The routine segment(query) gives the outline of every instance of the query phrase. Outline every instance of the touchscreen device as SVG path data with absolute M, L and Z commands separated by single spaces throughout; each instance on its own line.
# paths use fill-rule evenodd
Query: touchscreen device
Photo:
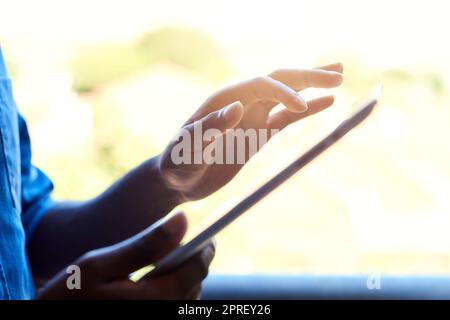
M 333 131 L 298 158 L 274 176 L 268 181 L 251 194 L 241 201 L 230 210 L 221 216 L 188 242 L 176 249 L 156 263 L 153 268 L 139 277 L 139 279 L 167 272 L 171 269 L 176 267 L 194 255 L 207 245 L 215 235 L 226 227 L 253 206 L 318 156 L 366 119 L 373 110 L 377 104 L 381 93 L 381 86 L 379 86 L 373 96 L 365 103 L 351 116 L 338 125 Z

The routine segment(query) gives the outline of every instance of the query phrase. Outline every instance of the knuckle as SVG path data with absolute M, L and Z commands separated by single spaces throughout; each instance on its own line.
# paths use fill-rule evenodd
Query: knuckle
M 257 98 L 262 99 L 268 95 L 274 97 L 275 100 L 277 100 L 278 92 L 277 94 L 278 89 L 276 85 L 276 80 L 275 80 L 268 76 L 258 76 L 251 81 L 251 85 L 252 91 L 253 96 Z
M 251 84 L 252 83 L 256 86 L 266 84 L 268 81 L 268 76 L 258 76 L 254 78 L 251 80 Z

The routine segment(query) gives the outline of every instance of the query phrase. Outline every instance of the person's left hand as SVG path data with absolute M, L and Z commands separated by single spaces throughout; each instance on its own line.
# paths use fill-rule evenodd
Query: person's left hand
M 343 66 L 339 63 L 334 64 L 311 70 L 287 69 L 278 70 L 268 75 L 239 83 L 225 88 L 212 95 L 194 114 L 184 125 L 177 136 L 166 148 L 159 160 L 159 170 L 166 186 L 170 189 L 179 193 L 184 200 L 196 200 L 212 194 L 231 180 L 248 160 L 251 155 L 248 139 L 244 145 L 245 150 L 235 150 L 236 146 L 228 143 L 231 139 L 235 139 L 228 129 L 264 129 L 268 131 L 267 140 L 271 138 L 273 130 L 281 130 L 292 123 L 323 110 L 333 104 L 334 96 L 326 96 L 306 102 L 296 93 L 309 87 L 322 88 L 331 88 L 341 85 L 343 78 Z M 204 150 L 216 143 L 220 134 L 222 137 L 224 158 L 233 151 L 233 163 L 205 163 L 203 157 Z M 179 139 L 184 137 L 188 132 L 191 146 L 190 155 L 191 163 L 175 163 L 173 157 L 180 150 Z M 218 133 L 210 137 L 208 141 L 194 141 L 201 124 L 201 137 L 209 129 L 219 129 Z M 286 108 L 273 114 L 269 113 L 279 103 L 283 104 Z M 244 161 L 236 162 L 236 151 L 244 152 Z M 201 159 L 201 163 L 192 163 L 196 156 Z M 262 145 L 258 142 L 258 148 Z
M 184 214 L 180 213 L 173 216 L 162 224 L 156 224 L 136 235 L 119 243 L 106 247 L 93 250 L 85 254 L 72 263 L 72 267 L 78 267 L 79 288 L 69 288 L 70 279 L 71 275 L 63 269 L 51 279 L 40 289 L 36 298 L 46 300 L 62 300 L 71 299 L 94 300 L 112 299 L 116 300 L 131 299 L 135 300 L 146 299 L 186 299 L 191 300 L 200 298 L 202 281 L 206 278 L 210 264 L 215 254 L 214 243 L 210 241 L 202 250 L 178 266 L 162 274 L 141 279 L 137 282 L 130 280 L 129 275 L 133 272 L 158 261 L 178 247 L 187 229 L 187 220 Z

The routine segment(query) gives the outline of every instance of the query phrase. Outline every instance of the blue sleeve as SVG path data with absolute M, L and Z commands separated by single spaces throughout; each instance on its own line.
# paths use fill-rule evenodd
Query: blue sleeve
M 28 243 L 37 225 L 53 203 L 51 196 L 53 189 L 53 185 L 50 179 L 39 169 L 32 164 L 31 159 L 32 157 L 30 140 L 26 123 L 22 116 L 19 115 L 20 150 L 21 156 L 21 176 L 22 196 L 21 200 L 22 212 L 22 221 Z
M 0 78 L 7 78 L 8 76 L 7 70 L 6 67 L 3 56 L 2 51 L 0 46 Z

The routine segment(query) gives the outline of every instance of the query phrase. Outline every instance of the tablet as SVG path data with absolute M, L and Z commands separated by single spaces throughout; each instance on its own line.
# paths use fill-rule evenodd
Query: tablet
M 142 275 L 138 278 L 152 277 L 170 270 L 176 267 L 194 255 L 206 246 L 216 234 L 222 230 L 253 206 L 318 156 L 366 119 L 371 113 L 377 104 L 381 93 L 381 86 L 378 87 L 374 95 L 355 112 L 352 116 L 345 120 L 334 130 L 305 153 L 285 168 L 247 197 L 241 201 L 230 210 L 224 214 L 188 242 L 173 251 L 159 261 L 155 263 L 153 268 Z

